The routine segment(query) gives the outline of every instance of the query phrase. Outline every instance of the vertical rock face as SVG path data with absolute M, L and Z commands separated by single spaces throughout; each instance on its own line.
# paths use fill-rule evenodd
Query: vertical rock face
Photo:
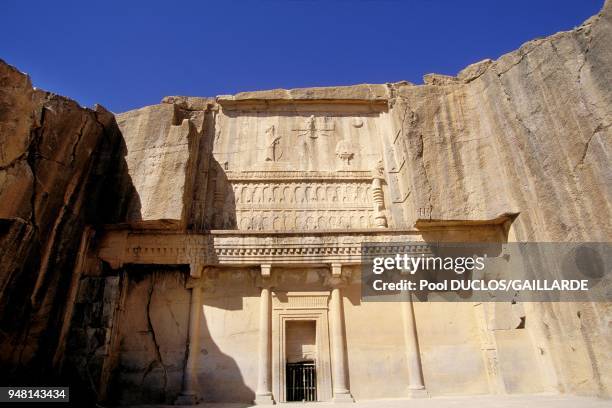
M 455 77 L 433 74 L 426 75 L 420 87 L 408 83 L 251 92 L 211 99 L 190 97 L 166 97 L 163 103 L 118 115 L 118 122 L 128 145 L 128 166 L 140 201 L 135 207 L 142 221 L 168 219 L 190 226 L 211 226 L 204 213 L 214 213 L 215 199 L 224 207 L 231 198 L 235 205 L 242 197 L 234 191 L 205 192 L 221 182 L 213 177 L 216 173 L 232 174 L 233 169 L 309 171 L 297 146 L 290 146 L 289 138 L 308 120 L 309 112 L 335 117 L 335 135 L 346 133 L 361 145 L 362 152 L 352 151 L 350 144 L 331 146 L 317 157 L 324 167 L 335 170 L 337 149 L 342 147 L 349 169 L 358 168 L 360 156 L 375 155 L 382 145 L 385 151 L 380 154 L 390 182 L 394 226 L 411 226 L 419 219 L 492 219 L 505 212 L 520 213 L 511 233 L 511 239 L 550 241 L 604 241 L 612 237 L 612 226 L 603 220 L 609 215 L 612 180 L 609 149 L 612 99 L 609 83 L 612 76 L 612 19 L 609 1 L 601 12 L 576 29 L 531 42 L 495 61 L 487 60 L 468 66 Z M 363 120 L 359 127 L 341 119 L 341 110 L 359 112 L 359 108 L 351 108 L 356 101 L 389 104 L 383 113 L 362 112 Z M 218 221 L 217 227 L 240 228 L 240 220 Z M 378 141 L 364 150 L 364 140 Z M 322 133 L 319 143 L 326 142 L 330 135 Z M 303 162 L 289 163 L 291 154 Z M 314 121 L 315 128 L 326 125 Z M 209 151 L 215 153 L 209 163 Z M 363 169 L 375 166 L 365 163 Z
M 0 359 L 3 375 L 16 381 L 22 373 L 34 382 L 33 372 L 40 373 L 42 379 L 53 368 L 66 306 L 66 299 L 71 290 L 72 276 L 85 224 L 115 222 L 120 219 L 121 205 L 112 191 L 104 190 L 104 186 L 116 183 L 128 185 L 123 178 L 121 168 L 124 145 L 112 114 L 98 106 L 95 110 L 85 109 L 70 99 L 33 89 L 28 77 L 0 60 L 0 318 L 1 336 Z
M 117 368 L 117 377 L 115 383 L 122 385 L 108 391 L 113 399 L 129 404 L 137 404 L 146 401 L 159 401 L 172 404 L 180 392 L 185 361 L 185 344 L 187 340 L 189 313 L 189 292 L 185 287 L 185 275 L 182 271 L 169 268 L 162 270 L 140 270 L 129 271 L 141 279 L 130 281 L 126 291 L 126 301 L 123 307 L 124 312 L 121 321 Z
M 431 209 L 431 219 L 455 219 L 460 218 L 487 219 L 504 212 L 520 213 L 510 231 L 510 241 L 610 241 L 612 237 L 611 210 L 612 185 L 611 154 L 612 127 L 612 3 L 608 1 L 601 13 L 574 30 L 531 42 L 495 61 L 485 61 L 466 67 L 456 78 L 433 75 L 425 76 L 425 86 L 394 85 L 396 101 L 392 110 L 392 117 L 400 136 L 393 147 L 396 157 L 404 157 L 407 165 L 402 178 L 410 179 L 415 207 Z M 549 344 L 537 343 L 538 347 L 559 374 L 555 387 L 568 391 L 589 394 L 610 395 L 612 383 L 610 370 L 604 369 L 609 340 L 610 305 L 601 303 L 581 304 L 549 304 L 533 305 L 535 311 L 527 318 L 540 328 Z
M 28 148 L 32 138 L 31 131 L 37 124 L 34 96 L 35 93 L 27 76 L 2 62 L 0 75 L 0 152 L 1 186 L 0 195 L 3 199 L 0 214 L 3 218 L 19 217 L 25 219 L 29 218 L 31 211 L 31 202 L 30 197 L 33 186 L 33 177 L 32 172 L 27 162 L 28 156 Z
M 125 242 L 134 229 L 162 229 L 198 233 L 216 229 L 283 231 L 310 229 L 409 228 L 429 220 L 491 220 L 502 214 L 518 215 L 508 235 L 511 241 L 608 241 L 612 240 L 610 142 L 612 135 L 612 2 L 608 1 L 601 13 L 574 30 L 533 41 L 495 61 L 486 60 L 469 66 L 454 77 L 429 73 L 419 87 L 408 83 L 251 92 L 215 98 L 167 97 L 159 104 L 113 116 L 102 108 L 85 109 L 69 99 L 33 89 L 27 76 L 0 61 L 0 363 L 7 378 L 22 378 L 49 383 L 49 373 L 58 373 L 64 360 L 100 400 L 123 390 L 109 387 L 113 367 L 124 369 L 119 376 L 152 401 L 168 402 L 179 392 L 187 309 L 180 309 L 180 338 L 173 338 L 163 291 L 167 284 L 182 299 L 184 270 L 168 266 L 172 276 L 158 280 L 155 273 L 134 278 L 141 271 L 121 264 L 127 246 L 112 247 L 118 262 L 102 263 L 97 240 L 101 224 L 115 224 Z M 582 394 L 610 396 L 612 387 L 609 350 L 610 303 L 527 304 L 522 328 L 527 328 L 552 380 L 544 388 Z M 116 325 L 126 294 L 143 292 L 135 298 L 147 306 Z M 181 259 L 190 241 L 186 239 L 177 245 L 155 249 L 162 259 Z M 135 350 L 145 337 L 148 349 L 141 354 L 116 356 L 112 350 Z M 130 337 L 130 321 L 142 329 Z M 115 397 L 133 403 L 132 394 Z M 437 305 L 440 316 L 447 315 L 444 305 Z M 165 389 L 155 391 L 162 380 Z
M 190 174 L 195 188 L 207 186 L 209 194 L 187 196 L 182 185 L 184 169 L 179 169 L 177 189 L 169 192 L 185 209 L 191 199 L 192 213 L 181 212 L 185 223 L 195 226 L 246 229 L 276 229 L 273 219 L 254 225 L 219 213 L 217 208 L 230 208 L 237 216 L 249 199 L 257 200 L 256 193 L 244 200 L 242 189 L 216 191 L 219 185 L 240 182 L 226 179 L 237 168 L 252 171 L 279 171 L 293 152 L 285 140 L 302 123 L 286 117 L 293 115 L 307 119 L 309 111 L 326 110 L 317 115 L 337 116 L 335 132 L 342 132 L 344 120 L 336 113 L 338 104 L 360 100 L 369 103 L 388 102 L 388 110 L 367 121 L 359 130 L 383 146 L 383 158 L 388 186 L 384 196 L 398 197 L 387 203 L 393 227 L 409 227 L 420 219 L 492 219 L 503 213 L 519 214 L 510 231 L 510 241 L 609 241 L 612 237 L 610 219 L 612 172 L 609 167 L 612 114 L 612 6 L 608 1 L 601 13 L 574 30 L 530 42 L 495 61 L 487 60 L 468 66 L 455 77 L 427 74 L 421 87 L 406 83 L 317 89 L 260 91 L 218 98 L 216 106 L 204 105 L 205 99 L 177 97 L 166 98 L 165 104 L 210 116 L 201 136 L 212 145 L 213 157 L 206 172 Z M 612 379 L 605 368 L 609 337 L 610 304 L 533 304 L 528 315 L 529 325 L 542 331 L 536 346 L 556 375 L 551 388 L 586 394 L 609 395 Z M 178 124 L 170 107 L 163 104 L 120 115 L 120 122 L 126 138 L 144 142 L 136 128 L 144 116 L 167 111 L 164 124 L 152 126 L 170 137 L 169 126 Z M 165 185 L 164 176 L 141 182 L 136 190 Z M 283 104 L 291 105 L 291 113 L 283 112 Z M 209 153 L 199 150 L 200 162 Z M 315 122 L 316 130 L 327 125 Z M 317 157 L 322 161 L 328 151 Z M 374 144 L 368 152 L 379 149 Z
M 130 176 L 136 188 L 135 193 L 125 198 L 129 203 L 128 222 L 143 222 L 149 225 L 154 221 L 167 220 L 166 224 L 181 227 L 188 218 L 193 187 L 192 178 L 196 166 L 207 105 L 206 101 L 194 110 L 187 110 L 179 103 L 162 104 L 151 106 L 117 115 L 117 121 L 120 129 L 125 136 L 127 152 L 126 158 Z
M 521 240 L 606 240 L 612 236 L 612 226 L 600 217 L 609 215 L 612 175 L 609 165 L 612 112 L 610 81 L 612 77 L 612 52 L 609 45 L 612 40 L 611 16 L 609 4 L 606 9 L 577 29 L 527 43 L 518 50 L 503 56 L 497 61 L 483 61 L 466 68 L 455 78 L 426 76 L 425 86 L 396 86 L 396 103 L 392 111 L 397 126 L 403 136 L 394 147 L 399 153 L 408 155 L 406 176 L 411 178 L 419 202 L 432 207 L 432 218 L 446 219 L 459 218 L 469 214 L 475 218 L 489 217 L 511 209 L 521 213 L 515 225 L 515 238 Z

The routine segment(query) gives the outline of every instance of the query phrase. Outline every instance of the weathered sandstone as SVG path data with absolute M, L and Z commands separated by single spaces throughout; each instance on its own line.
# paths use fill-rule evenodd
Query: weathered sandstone
M 122 403 L 220 401 L 285 401 L 282 368 L 296 352 L 284 352 L 285 319 L 317 321 L 315 352 L 311 340 L 304 349 L 318 355 L 319 399 L 403 398 L 427 389 L 429 395 L 554 392 L 611 397 L 610 342 L 611 303 L 416 303 L 409 308 L 392 303 L 368 303 L 360 300 L 359 242 L 518 241 L 612 241 L 610 143 L 612 135 L 612 1 L 607 1 L 602 12 L 573 30 L 530 42 L 498 59 L 476 62 L 454 76 L 427 74 L 422 86 L 406 82 L 247 92 L 213 98 L 168 96 L 159 104 L 115 115 L 101 108 L 87 109 L 68 99 L 33 89 L 27 76 L 0 62 L 0 360 L 6 376 L 60 375 L 92 399 Z
M 82 108 L 72 100 L 31 88 L 30 78 L 0 60 L 0 222 L 2 227 L 0 237 L 0 308 L 2 335 L 0 358 L 3 367 L 2 382 L 27 380 L 37 382 L 46 381 L 59 367 L 58 350 L 63 350 L 62 339 L 62 326 L 68 306 L 67 301 L 74 290 L 75 266 L 85 226 L 118 221 L 122 206 L 109 186 L 115 183 L 129 185 L 121 174 L 124 145 L 112 114 L 99 106 L 92 110 Z

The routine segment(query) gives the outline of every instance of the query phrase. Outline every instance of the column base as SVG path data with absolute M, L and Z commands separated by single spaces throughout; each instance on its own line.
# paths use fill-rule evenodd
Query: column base
M 421 388 L 411 389 L 408 390 L 408 397 L 416 399 L 421 398 L 429 398 L 429 395 L 425 387 Z
M 353 397 L 352 396 L 349 391 L 345 391 L 347 392 L 335 392 L 333 398 L 332 397 L 332 402 L 337 403 L 353 403 L 354 401 Z
M 256 405 L 271 405 L 275 404 L 275 402 L 271 393 L 269 394 L 257 394 L 255 398 L 254 403 Z
M 197 405 L 199 401 L 198 395 L 194 394 L 180 394 L 176 399 L 174 403 L 174 405 Z

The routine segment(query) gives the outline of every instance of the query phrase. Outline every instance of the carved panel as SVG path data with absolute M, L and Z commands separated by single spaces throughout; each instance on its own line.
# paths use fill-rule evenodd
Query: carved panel
M 353 181 L 329 182 L 323 181 L 301 182 L 266 182 L 262 181 L 246 182 L 242 181 L 233 183 L 233 194 L 235 205 L 237 228 L 243 230 L 279 230 L 298 229 L 303 230 L 349 228 L 370 228 L 374 222 L 371 186 L 369 182 L 361 181 Z
M 386 128 L 379 123 L 379 112 L 329 112 L 325 114 L 301 109 L 290 114 L 273 114 L 266 111 L 220 111 L 214 123 L 221 139 L 214 145 L 213 156 L 219 164 L 216 174 L 210 176 L 211 186 L 205 205 L 205 214 L 198 213 L 195 217 L 199 230 L 216 229 L 236 229 L 246 231 L 328 230 L 345 229 L 383 228 L 388 225 L 383 193 L 384 175 L 374 171 L 382 155 L 381 142 Z M 373 186 L 375 177 L 379 179 L 378 186 Z
M 280 210 L 290 208 L 308 208 L 314 206 L 321 208 L 336 208 L 340 203 L 343 207 L 358 208 L 371 207 L 370 186 L 367 182 L 284 182 L 277 183 L 261 182 L 237 182 L 232 185 L 235 199 L 236 208 L 270 208 Z
M 307 172 L 299 171 L 246 171 L 244 172 L 229 172 L 223 177 L 217 177 L 214 182 L 215 188 L 211 195 L 212 199 L 208 212 L 208 225 L 215 229 L 264 230 L 317 230 L 363 228 L 371 228 L 380 224 L 380 203 L 375 202 L 375 197 L 380 201 L 382 191 L 376 182 L 371 171 Z

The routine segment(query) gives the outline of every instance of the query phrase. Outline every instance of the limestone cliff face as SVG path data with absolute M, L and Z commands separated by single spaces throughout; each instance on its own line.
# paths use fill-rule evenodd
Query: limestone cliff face
M 206 104 L 199 110 L 184 110 L 177 104 L 160 104 L 117 115 L 117 121 L 121 131 L 126 135 L 127 160 L 128 170 L 137 192 L 125 197 L 129 203 L 128 222 L 141 222 L 167 220 L 167 225 L 184 226 L 182 222 L 188 218 L 193 187 L 192 176 L 197 164 L 198 153 L 204 122 Z
M 405 83 L 345 87 L 260 91 L 218 97 L 215 104 L 205 98 L 169 97 L 162 104 L 122 114 L 118 118 L 128 145 L 144 144 L 127 155 L 139 175 L 149 171 L 150 176 L 135 184 L 146 196 L 167 184 L 165 175 L 153 176 L 158 160 L 141 160 L 143 147 L 149 156 L 160 153 L 158 141 L 163 139 L 164 149 L 177 163 L 170 172 L 177 181 L 169 191 L 175 211 L 161 217 L 153 202 L 143 214 L 155 217 L 181 219 L 184 225 L 210 227 L 204 212 L 212 207 L 212 219 L 218 220 L 213 195 L 223 206 L 237 198 L 213 191 L 216 181 L 241 159 L 226 152 L 251 149 L 254 158 L 267 147 L 259 142 L 272 117 L 279 117 L 275 130 L 289 132 L 300 124 L 286 125 L 283 118 L 290 114 L 307 115 L 315 102 L 340 118 L 345 110 L 358 111 L 355 104 L 388 104 L 362 129 L 384 146 L 382 157 L 386 171 L 388 203 L 394 227 L 409 227 L 419 220 L 490 220 L 504 213 L 519 214 L 508 233 L 511 241 L 608 241 L 612 240 L 610 143 L 612 134 L 612 2 L 608 1 L 601 12 L 576 29 L 529 42 L 495 61 L 487 60 L 468 66 L 455 77 L 432 74 L 424 76 L 424 86 Z M 611 371 L 604 369 L 609 348 L 610 304 L 530 304 L 528 318 L 541 340 L 536 342 L 548 369 L 554 374 L 549 388 L 587 394 L 610 395 L 612 384 Z M 198 153 L 201 171 L 185 169 L 187 148 L 177 155 L 174 141 L 179 134 L 185 147 L 190 135 L 186 124 L 181 134 L 171 129 L 183 123 L 176 119 L 178 111 L 189 112 L 191 122 L 197 112 L 207 118 L 207 126 L 195 121 L 189 126 L 203 129 L 200 143 L 209 147 L 214 155 L 208 164 L 203 148 L 191 150 L 190 157 Z M 231 219 L 218 227 L 240 228 L 240 222 Z M 196 191 L 185 193 L 190 179 Z M 247 160 L 250 170 L 258 166 Z M 245 128 L 253 135 L 245 139 Z M 204 186 L 209 186 L 208 202 Z M 278 106 L 291 106 L 284 111 Z
M 383 162 L 392 182 L 388 192 L 397 197 L 390 206 L 395 213 L 394 226 L 410 227 L 419 219 L 492 219 L 504 213 L 520 213 L 512 228 L 510 239 L 522 241 L 606 241 L 612 236 L 612 226 L 609 222 L 612 176 L 609 147 L 612 116 L 612 97 L 610 87 L 612 76 L 612 5 L 608 1 L 602 12 L 576 29 L 526 43 L 517 51 L 504 55 L 496 61 L 487 60 L 471 65 L 454 77 L 432 74 L 424 76 L 425 84 L 417 86 L 407 83 L 249 92 L 212 99 L 189 97 L 168 97 L 160 104 L 117 115 L 128 147 L 128 163 L 140 200 L 142 220 L 171 219 L 192 225 L 203 223 L 196 204 L 206 195 L 194 191 L 210 183 L 206 167 L 199 169 L 208 154 L 224 136 L 237 138 L 248 128 L 253 137 L 235 148 L 243 150 L 252 149 L 253 158 L 265 147 L 259 142 L 266 116 L 288 116 L 275 106 L 286 104 L 298 115 L 304 115 L 315 101 L 332 111 L 346 109 L 356 103 L 387 103 L 387 109 L 366 132 L 369 138 L 384 145 Z M 231 168 L 234 162 L 220 163 L 226 152 L 220 152 L 209 165 Z M 240 115 L 251 117 L 250 122 L 230 121 Z M 236 105 L 253 113 L 236 113 Z
M 214 98 L 168 97 L 158 104 L 114 116 L 102 108 L 85 109 L 69 99 L 33 89 L 27 76 L 0 61 L 0 362 L 6 375 L 58 372 L 69 330 L 78 344 L 70 346 L 82 353 L 71 360 L 77 370 L 88 364 L 91 355 L 104 355 L 113 327 L 112 310 L 120 303 L 118 272 L 105 273 L 106 264 L 81 268 L 87 243 L 95 241 L 96 227 L 103 223 L 132 228 L 159 228 L 204 232 L 211 229 L 309 229 L 311 216 L 275 224 L 276 220 L 236 218 L 240 205 L 253 204 L 255 191 L 243 201 L 241 182 L 248 184 L 262 171 L 277 172 L 279 178 L 316 168 L 315 186 L 332 169 L 358 180 L 350 192 L 358 203 L 341 200 L 334 191 L 311 189 L 302 198 L 335 203 L 327 207 L 361 206 L 364 214 L 356 226 L 368 226 L 372 202 L 369 193 L 372 172 L 381 172 L 386 180 L 377 197 L 384 196 L 389 227 L 410 228 L 426 220 L 491 220 L 506 212 L 517 216 L 509 232 L 509 241 L 612 241 L 610 141 L 612 134 L 612 2 L 608 0 L 601 13 L 574 30 L 530 42 L 495 61 L 486 60 L 467 67 L 455 77 L 427 74 L 421 86 L 407 83 L 250 92 Z M 526 304 L 527 324 L 550 380 L 547 389 L 581 394 L 611 396 L 610 347 L 611 303 Z M 316 154 L 291 142 L 301 137 L 330 144 Z M 329 217 L 314 228 L 354 228 L 350 221 Z M 277 198 L 258 189 L 260 208 Z M 109 370 L 101 368 L 95 382 L 105 384 Z M 72 304 L 79 304 L 72 319 Z M 84 268 L 91 277 L 78 275 Z
M 122 207 L 112 191 L 105 190 L 105 186 L 117 183 L 129 185 L 122 176 L 121 165 L 124 146 L 112 114 L 98 106 L 93 110 L 83 108 L 70 99 L 33 89 L 28 77 L 0 60 L 0 319 L 1 335 L 0 360 L 5 378 L 17 378 L 24 372 L 32 382 L 34 370 L 43 376 L 58 363 L 58 353 L 68 299 L 74 291 L 73 274 L 85 225 L 118 221 Z
M 424 86 L 394 85 L 395 103 L 391 113 L 400 136 L 393 148 L 398 156 L 404 155 L 408 167 L 404 177 L 410 178 L 415 207 L 431 207 L 431 217 L 438 219 L 488 219 L 504 212 L 520 213 L 510 231 L 510 241 L 610 241 L 612 237 L 611 211 L 612 183 L 611 156 L 612 123 L 612 3 L 608 1 L 602 12 L 574 30 L 527 43 L 518 50 L 493 61 L 484 61 L 468 67 L 456 77 L 426 76 Z M 610 303 L 574 304 L 534 304 L 528 318 L 549 344 L 536 344 L 558 375 L 554 388 L 577 393 L 611 395 L 612 380 L 610 370 L 605 369 L 610 342 Z
M 610 81 L 612 77 L 612 12 L 609 2 L 606 9 L 577 29 L 527 43 L 518 50 L 493 61 L 487 60 L 467 67 L 457 77 L 425 76 L 425 86 L 394 86 L 396 102 L 392 111 L 396 125 L 403 136 L 394 148 L 406 155 L 410 170 L 406 173 L 422 206 L 432 206 L 432 218 L 447 219 L 466 217 L 490 218 L 503 211 L 521 212 L 514 225 L 514 239 L 548 241 L 608 240 L 612 235 L 612 225 L 604 220 L 609 216 L 612 175 L 609 164 L 612 113 Z
M 199 196 L 205 195 L 206 182 L 203 186 L 198 186 L 194 180 L 196 172 L 203 172 L 200 179 L 206 180 L 208 161 L 208 150 L 203 136 L 206 119 L 213 102 L 204 99 L 197 105 L 190 108 L 180 103 L 165 103 L 135 110 L 117 115 L 117 123 L 125 138 L 127 153 L 126 159 L 130 180 L 135 188 L 133 195 L 129 187 L 122 189 L 122 194 L 128 206 L 127 222 L 157 227 L 174 228 L 185 228 L 191 211 L 191 205 L 195 192 Z

